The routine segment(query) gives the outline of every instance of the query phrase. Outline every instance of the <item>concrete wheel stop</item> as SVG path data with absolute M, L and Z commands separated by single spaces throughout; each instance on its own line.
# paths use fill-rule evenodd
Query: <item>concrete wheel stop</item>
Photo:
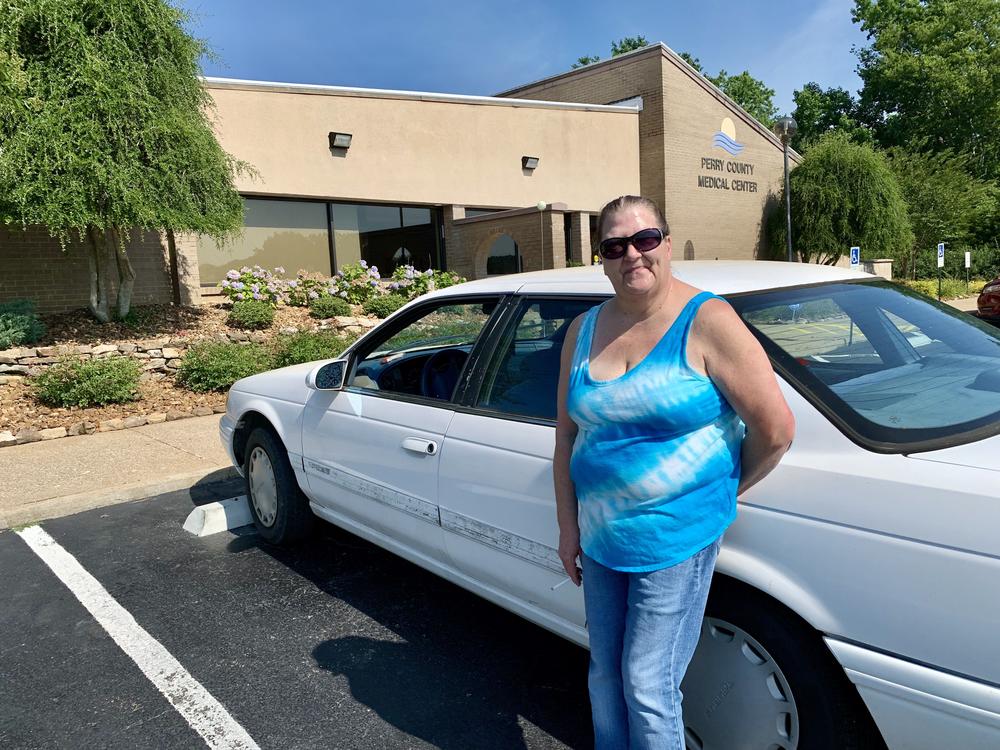
M 189 514 L 183 525 L 184 530 L 198 537 L 202 537 L 253 524 L 246 494 L 236 497 L 195 507 Z

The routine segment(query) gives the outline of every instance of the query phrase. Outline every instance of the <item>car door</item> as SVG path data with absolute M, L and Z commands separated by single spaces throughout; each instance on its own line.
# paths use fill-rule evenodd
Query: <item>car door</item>
M 488 362 L 481 363 L 476 381 L 470 384 L 464 408 L 456 413 L 447 431 L 441 457 L 439 486 L 441 522 L 449 555 L 455 567 L 483 583 L 544 613 L 539 622 L 580 641 L 584 619 L 582 592 L 567 579 L 557 555 L 558 535 L 552 474 L 556 410 L 556 398 L 562 342 L 572 320 L 600 300 L 576 297 L 544 298 L 523 297 L 509 317 Z M 566 623 L 576 627 L 576 632 L 567 632 Z M 545 617 L 556 618 L 546 624 Z
M 303 422 L 303 462 L 309 490 L 321 516 L 350 528 L 359 525 L 375 532 L 393 547 L 401 543 L 420 555 L 444 562 L 445 558 L 439 522 L 437 480 L 441 445 L 454 413 L 453 395 L 474 348 L 497 306 L 498 296 L 458 299 L 440 299 L 408 310 L 372 332 L 352 355 L 343 391 L 314 392 L 305 407 Z

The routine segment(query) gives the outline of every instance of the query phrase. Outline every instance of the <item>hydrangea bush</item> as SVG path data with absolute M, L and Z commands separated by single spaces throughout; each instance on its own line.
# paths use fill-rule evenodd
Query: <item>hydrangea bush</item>
M 379 286 L 380 278 L 377 266 L 369 266 L 366 261 L 362 260 L 358 263 L 345 265 L 331 280 L 331 288 L 336 290 L 332 293 L 352 304 L 362 304 L 376 295 L 381 291 Z
M 409 265 L 404 265 L 396 268 L 391 278 L 389 289 L 390 293 L 399 294 L 410 300 L 435 289 L 445 288 L 465 281 L 465 279 L 452 272 L 432 270 L 420 271 Z
M 285 269 L 281 267 L 275 267 L 273 273 L 256 264 L 252 267 L 244 266 L 238 270 L 231 270 L 227 272 L 226 277 L 220 284 L 224 294 L 233 302 L 249 300 L 265 301 L 275 305 L 288 302 L 287 295 L 287 283 L 274 274 L 284 274 Z
M 336 296 L 338 291 L 331 279 L 315 274 L 300 270 L 295 279 L 288 280 L 283 282 L 287 305 L 305 307 L 311 305 L 314 301 L 323 297 Z

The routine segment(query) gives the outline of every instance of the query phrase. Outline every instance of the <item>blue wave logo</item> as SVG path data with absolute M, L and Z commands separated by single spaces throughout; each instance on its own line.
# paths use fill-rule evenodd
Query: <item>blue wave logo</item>
M 739 155 L 745 147 L 736 141 L 721 130 L 714 135 L 713 146 L 718 147 L 723 149 L 733 156 Z

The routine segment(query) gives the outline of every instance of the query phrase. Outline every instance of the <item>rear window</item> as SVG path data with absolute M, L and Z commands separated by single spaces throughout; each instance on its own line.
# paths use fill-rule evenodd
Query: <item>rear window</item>
M 896 452 L 937 449 L 1000 432 L 1000 331 L 970 316 L 886 281 L 858 283 L 837 283 L 743 295 L 730 299 L 734 307 L 762 343 L 780 372 L 856 441 L 876 450 Z

